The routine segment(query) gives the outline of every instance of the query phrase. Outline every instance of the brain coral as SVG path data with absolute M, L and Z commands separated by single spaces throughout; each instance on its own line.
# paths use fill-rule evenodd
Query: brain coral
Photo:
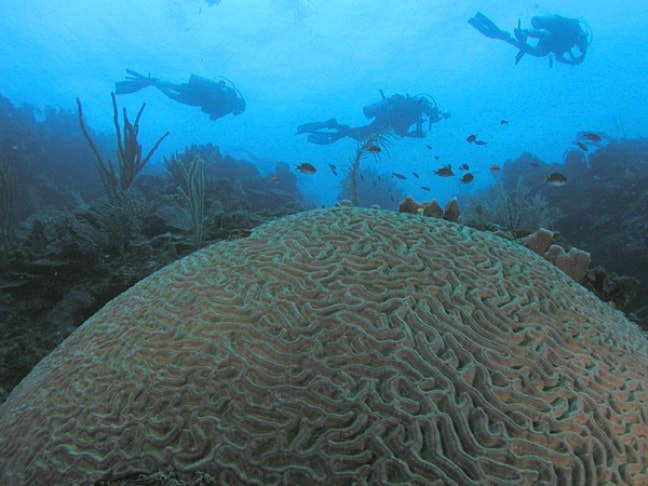
M 261 227 L 246 239 L 215 244 L 157 272 L 105 306 L 35 368 L 0 409 L 0 480 L 1 484 L 84 483 L 172 467 L 185 479 L 197 471 L 208 472 L 222 484 L 599 484 L 603 482 L 646 484 L 648 480 L 648 347 L 640 332 L 617 311 L 609 309 L 545 260 L 525 248 L 484 233 L 433 218 L 344 207 L 298 214 Z

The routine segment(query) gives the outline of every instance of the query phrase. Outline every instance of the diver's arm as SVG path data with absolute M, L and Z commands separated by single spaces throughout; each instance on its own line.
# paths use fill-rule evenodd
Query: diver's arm
M 570 65 L 574 65 L 581 64 L 584 60 L 586 52 L 579 49 L 579 55 L 575 56 L 572 50 L 567 51 L 568 57 L 566 57 L 564 53 L 555 56 L 555 61 Z
M 422 129 L 423 123 L 423 119 L 421 116 L 416 122 L 416 127 L 413 131 L 408 129 L 403 131 L 393 130 L 398 134 L 403 137 L 416 138 L 421 138 L 425 137 L 426 133 Z

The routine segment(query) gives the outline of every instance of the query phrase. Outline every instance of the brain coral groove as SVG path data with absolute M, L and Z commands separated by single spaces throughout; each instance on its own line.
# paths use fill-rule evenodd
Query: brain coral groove
M 154 274 L 105 306 L 32 371 L 0 408 L 0 480 L 1 484 L 84 483 L 161 470 L 170 464 L 183 479 L 198 471 L 208 472 L 222 484 L 356 484 L 372 483 L 429 484 L 646 484 L 648 480 L 648 345 L 636 327 L 531 251 L 488 234 L 437 219 L 372 210 L 338 208 L 297 214 L 258 228 L 249 238 L 212 245 Z

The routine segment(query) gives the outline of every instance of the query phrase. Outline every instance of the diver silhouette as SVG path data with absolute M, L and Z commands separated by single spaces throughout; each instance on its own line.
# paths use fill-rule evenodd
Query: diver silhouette
M 171 99 L 184 104 L 201 107 L 202 111 L 210 115 L 210 120 L 215 120 L 229 113 L 237 115 L 245 110 L 246 104 L 241 94 L 230 81 L 228 85 L 224 80 L 214 81 L 192 74 L 188 82 L 180 84 L 162 81 L 157 78 L 147 77 L 134 71 L 127 69 L 126 80 L 115 82 L 116 94 L 129 94 L 149 86 L 154 86 Z
M 364 107 L 363 112 L 366 118 L 375 118 L 372 122 L 367 125 L 355 127 L 339 124 L 335 118 L 320 122 L 306 123 L 298 127 L 296 134 L 308 133 L 308 141 L 317 144 L 331 144 L 344 137 L 350 137 L 356 140 L 361 141 L 376 133 L 391 131 L 402 137 L 424 138 L 426 134 L 423 130 L 424 114 L 428 119 L 430 129 L 431 124 L 450 117 L 450 113 L 438 109 L 434 100 L 427 95 L 418 95 L 411 97 L 407 95 L 395 94 L 387 98 L 380 89 L 381 101 Z M 411 125 L 415 125 L 414 129 L 410 131 Z
M 550 67 L 554 60 L 565 64 L 576 65 L 583 62 L 591 39 L 589 34 L 578 19 L 569 18 L 558 15 L 536 16 L 531 19 L 532 28 L 524 29 L 520 28 L 520 20 L 514 31 L 515 38 L 509 33 L 500 29 L 489 19 L 480 12 L 467 21 L 486 37 L 502 40 L 520 49 L 515 59 L 516 65 L 526 53 L 536 57 L 543 57 L 549 55 Z M 535 43 L 530 43 L 529 38 L 536 39 Z

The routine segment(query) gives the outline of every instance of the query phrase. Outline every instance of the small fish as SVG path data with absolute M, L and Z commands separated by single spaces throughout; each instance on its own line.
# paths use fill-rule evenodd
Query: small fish
M 539 168 L 541 164 L 537 162 L 530 162 L 529 164 L 530 166 L 535 168 Z
M 405 178 L 407 177 L 402 174 L 394 172 L 392 172 L 392 177 L 395 177 L 399 179 L 403 180 L 407 179 Z
M 502 119 L 500 122 L 501 125 L 509 124 L 509 121 L 505 119 Z
M 412 172 L 412 176 L 416 178 L 417 179 L 419 178 L 419 174 L 415 172 Z
M 373 154 L 377 154 L 381 152 L 381 148 L 379 146 L 372 144 L 371 144 L 366 147 L 367 151 Z
M 575 143 L 582 151 L 588 151 L 588 148 L 584 143 L 577 141 L 573 143 Z
M 435 155 L 434 158 L 434 159 L 438 161 L 439 159 L 440 161 L 440 157 L 439 155 Z
M 430 150 L 432 150 L 432 146 L 428 144 L 426 144 L 425 147 Z
M 426 186 L 420 186 L 422 190 L 427 191 L 431 191 L 430 187 Z
M 467 173 L 463 175 L 463 177 L 459 180 L 463 183 L 466 184 L 470 183 L 474 180 L 474 176 L 470 173 Z
M 475 140 L 474 143 L 476 145 L 485 145 L 488 143 L 482 140 Z
M 279 177 L 273 176 L 269 178 L 268 177 L 267 182 L 268 184 L 273 185 L 278 184 L 280 181 Z
M 585 131 L 578 134 L 578 138 L 580 138 L 588 140 L 596 143 L 601 142 L 602 138 L 601 136 L 594 132 Z
M 563 174 L 556 172 L 555 172 L 546 177 L 546 181 L 549 185 L 553 186 L 558 187 L 565 185 L 567 181 L 567 179 Z
M 333 175 L 337 176 L 337 169 L 335 165 L 330 163 L 328 164 L 330 169 L 333 174 Z
M 470 134 L 466 139 L 466 140 L 468 143 L 472 143 L 476 141 L 477 138 L 475 134 Z
M 492 164 L 489 169 L 490 169 L 491 172 L 495 173 L 500 171 L 500 166 L 496 164 Z
M 453 176 L 454 174 L 451 168 L 451 167 L 450 163 L 440 168 L 433 173 L 438 176 L 445 177 Z
M 316 173 L 316 169 L 312 164 L 305 162 L 296 166 L 297 170 L 305 174 L 312 174 Z
M 459 170 L 465 171 L 469 170 L 469 168 L 468 164 L 464 163 L 460 165 Z

